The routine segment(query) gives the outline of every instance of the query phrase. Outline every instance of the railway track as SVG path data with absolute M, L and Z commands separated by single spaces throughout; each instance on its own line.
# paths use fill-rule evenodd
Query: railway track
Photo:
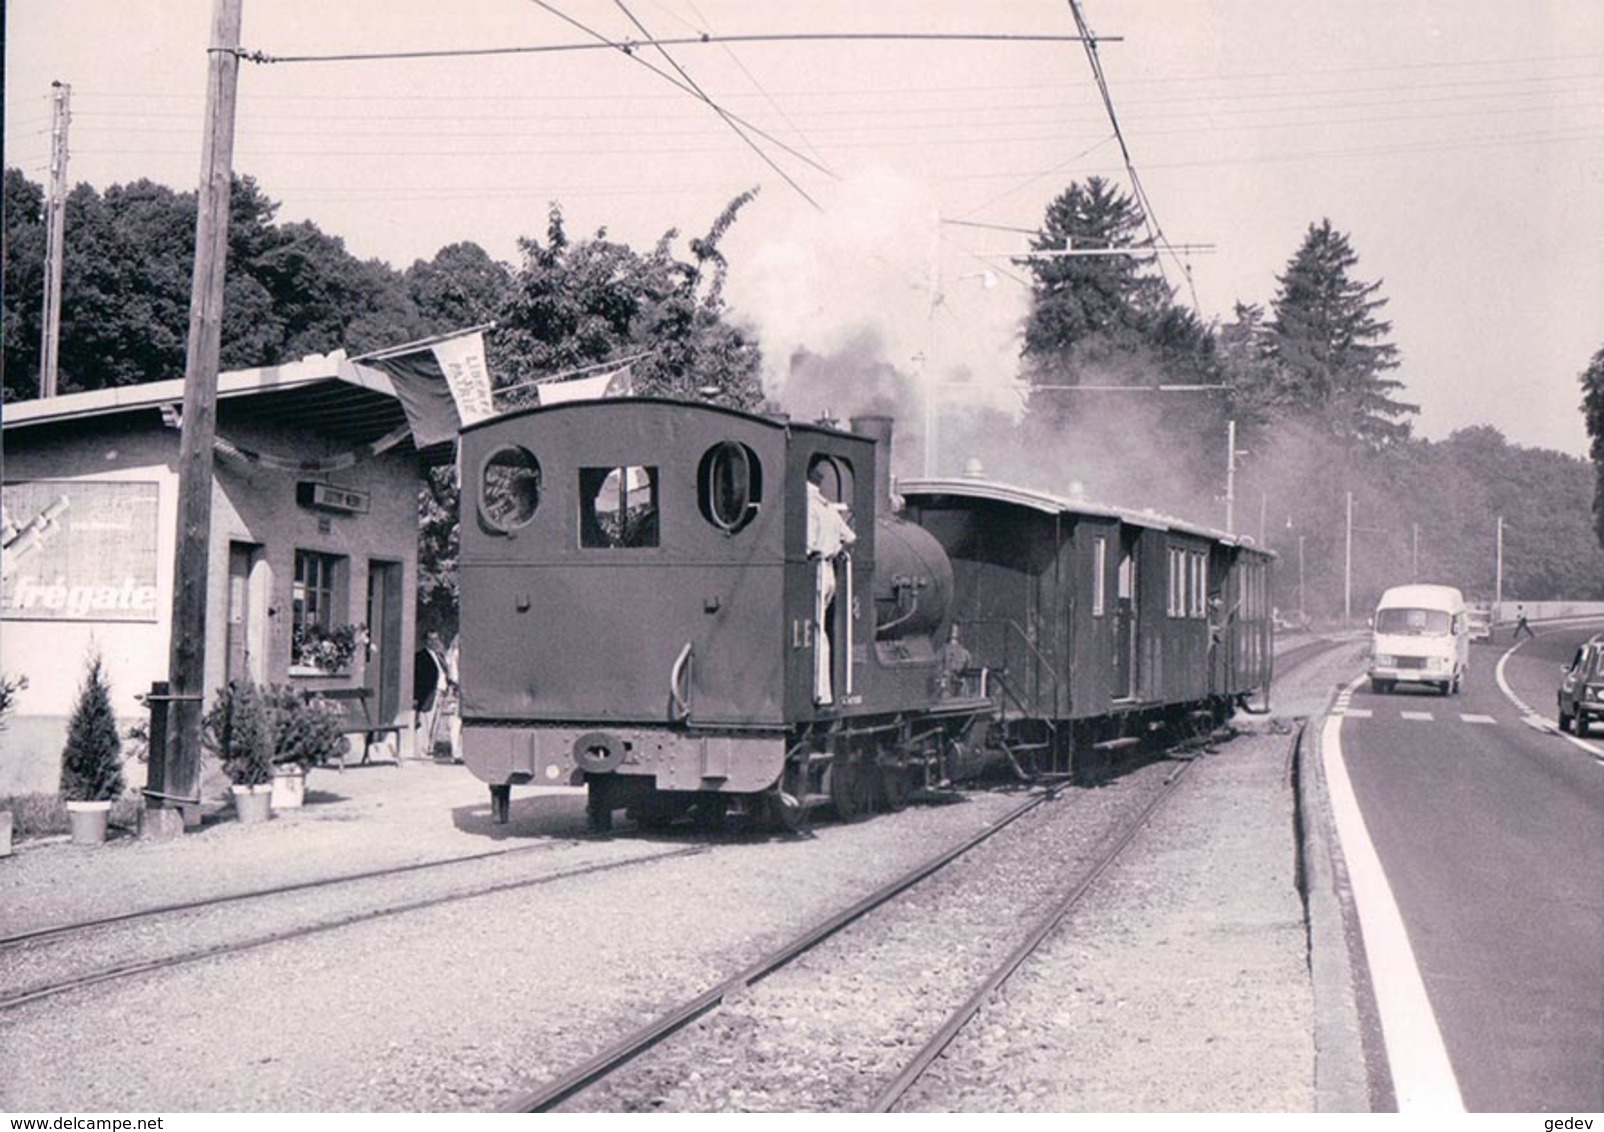
M 618 1111 L 653 1107 L 654 1077 L 648 1063 L 657 1052 L 728 1003 L 743 1003 L 759 984 L 796 967 L 804 957 L 833 942 L 837 954 L 852 954 L 854 946 L 843 941 L 849 932 L 1017 825 L 1069 787 L 1061 785 L 1037 794 L 985 830 L 873 892 L 849 908 L 784 943 L 734 975 L 673 1008 L 535 1090 L 509 1098 L 502 1111 L 538 1112 L 555 1110 Z M 1013 940 L 1002 959 L 971 979 L 972 992 L 924 1032 L 923 1042 L 891 1070 L 880 1074 L 872 1091 L 823 1098 L 787 1096 L 786 1108 L 828 1107 L 837 1110 L 891 1111 L 1007 981 L 1061 925 L 1180 787 L 1191 763 L 1183 750 L 1143 805 L 1100 835 L 1096 851 L 1077 862 L 1027 914 L 1014 907 L 1007 914 L 1032 925 Z M 1340 643 L 1317 639 L 1279 657 L 1284 673 L 1325 655 Z M 722 1043 L 715 1037 L 703 1036 L 710 1054 L 677 1057 L 674 1062 L 716 1065 L 727 1058 L 716 1051 Z M 721 1087 L 739 1091 L 755 1084 L 738 1076 Z M 744 1030 L 739 1041 L 763 1046 L 769 1041 Z M 658 1085 L 675 1080 L 677 1070 L 656 1075 Z M 616 1083 L 631 1073 L 645 1086 Z M 859 981 L 878 986 L 872 974 Z M 835 1060 L 833 1050 L 821 1055 Z
M 709 846 L 696 845 L 616 859 L 582 862 L 532 875 L 518 875 L 499 880 L 481 879 L 464 887 L 453 875 L 466 865 L 479 867 L 560 847 L 554 843 L 381 869 L 167 905 L 94 920 L 33 930 L 0 939 L 0 950 L 8 954 L 0 980 L 0 1013 L 84 987 L 164 970 L 440 906 L 709 852 Z M 322 909 L 300 910 L 274 906 L 275 928 L 255 931 L 235 920 L 206 923 L 206 913 L 253 903 L 282 905 L 285 900 L 341 886 L 354 889 L 333 915 Z M 175 922 L 182 925 L 183 948 L 150 954 L 152 936 L 166 936 Z M 397 892 L 402 881 L 413 882 L 422 873 L 444 889 L 424 895 Z M 220 938 L 196 943 L 209 932 Z M 585 842 L 572 841 L 560 844 L 583 846 Z
M 902 949 L 894 948 L 884 961 L 863 963 L 863 955 L 873 956 L 879 936 L 906 937 L 904 928 L 873 922 L 893 912 L 898 902 L 918 901 L 920 908 L 903 914 L 923 924 L 949 924 L 978 919 L 1013 924 L 1022 918 L 1023 904 L 1013 894 L 994 891 L 998 854 L 987 852 L 1003 837 L 1015 839 L 1002 858 L 1038 857 L 1052 841 L 1043 834 L 1062 827 L 1048 818 L 1031 822 L 1068 787 L 1058 786 L 1035 794 L 992 825 L 878 889 L 849 908 L 775 948 L 742 971 L 672 1009 L 537 1090 L 509 1100 L 506 1111 L 540 1112 L 574 1103 L 582 1111 L 617 1111 L 650 1106 L 639 1095 L 653 1091 L 650 1065 L 638 1075 L 647 1086 L 615 1083 L 615 1079 L 722 1005 L 745 998 L 759 983 L 796 970 L 805 956 L 829 944 L 832 953 L 822 962 L 821 997 L 838 999 L 843 974 L 861 962 L 865 973 L 846 975 L 848 981 L 885 990 L 890 980 L 879 968 L 898 968 Z M 885 1079 L 890 1080 L 869 1103 L 860 1095 L 787 1097 L 787 1107 L 889 1110 L 1000 984 L 1069 913 L 1181 781 L 1190 762 L 1175 763 L 1143 807 L 1114 830 L 1102 831 L 1095 852 L 1075 869 L 1068 890 L 1040 877 L 1028 882 L 1036 923 L 1022 940 L 1014 940 L 1005 961 L 975 975 L 976 990 L 930 1032 L 927 1042 Z M 805 972 L 794 977 L 804 988 L 788 988 L 777 997 L 785 1003 L 815 980 L 815 973 Z M 941 891 L 948 874 L 966 860 L 974 862 L 962 878 Z M 724 1043 L 717 1034 L 693 1036 L 691 1041 L 716 1046 Z M 717 1063 L 718 1054 L 688 1056 L 691 1062 Z M 1038 871 L 1059 875 L 1060 863 L 1048 861 Z M 775 1039 L 742 1033 L 760 1048 Z M 920 988 L 920 994 L 945 994 L 951 986 Z M 941 909 L 967 904 L 967 911 L 945 914 Z M 858 942 L 853 932 L 867 933 L 871 942 Z M 603 1091 L 587 1100 L 585 1094 L 600 1087 Z M 975 900 L 991 901 L 978 909 Z

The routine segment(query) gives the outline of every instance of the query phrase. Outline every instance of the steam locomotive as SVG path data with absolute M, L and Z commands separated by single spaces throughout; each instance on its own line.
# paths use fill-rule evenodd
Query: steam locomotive
M 463 476 L 460 569 L 463 761 L 489 787 L 494 821 L 507 822 L 514 784 L 586 785 L 591 828 L 608 830 L 618 809 L 647 828 L 687 819 L 716 826 L 733 807 L 788 829 L 823 805 L 849 820 L 907 805 L 917 790 L 1009 763 L 1024 775 L 1086 775 L 1157 730 L 1217 723 L 1270 685 L 1269 555 L 1239 538 L 1147 513 L 1097 505 L 969 477 L 904 481 L 891 496 L 889 418 L 855 417 L 850 431 L 699 404 L 644 397 L 563 403 L 504 414 L 465 428 L 460 436 Z M 833 516 L 845 533 L 821 549 L 816 527 Z

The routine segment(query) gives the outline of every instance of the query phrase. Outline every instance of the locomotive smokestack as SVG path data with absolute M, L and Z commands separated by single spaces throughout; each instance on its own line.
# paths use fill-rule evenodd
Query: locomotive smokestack
M 850 418 L 851 431 L 861 436 L 872 438 L 876 443 L 876 480 L 875 487 L 878 512 L 884 516 L 891 516 L 894 511 L 891 489 L 893 418 L 885 415 L 863 415 Z

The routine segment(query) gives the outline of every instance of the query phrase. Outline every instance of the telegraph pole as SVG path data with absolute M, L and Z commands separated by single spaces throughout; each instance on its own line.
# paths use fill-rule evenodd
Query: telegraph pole
M 1227 475 L 1225 498 L 1226 509 L 1225 530 L 1227 534 L 1234 534 L 1235 465 L 1237 452 L 1236 447 L 1236 423 L 1234 419 L 1228 422 L 1227 446 L 1228 450 Z
M 55 397 L 57 389 L 59 331 L 64 252 L 64 217 L 68 156 L 68 130 L 70 123 L 70 85 L 57 81 L 52 83 L 53 91 L 51 173 L 49 193 L 46 201 L 47 221 L 47 239 L 45 259 L 40 378 L 40 397 Z
M 1351 621 L 1353 506 L 1353 494 L 1350 490 L 1346 495 L 1346 520 L 1344 582 L 1344 625 L 1347 626 Z
M 205 672 L 206 614 L 216 406 L 243 0 L 214 0 L 195 254 L 185 376 L 185 390 L 179 462 L 178 510 L 168 687 L 171 706 L 166 742 L 159 765 L 153 756 L 140 835 L 167 838 L 182 830 L 175 804 L 191 805 L 198 816 L 201 757 L 201 722 Z
M 1496 519 L 1495 599 L 1494 621 L 1500 619 L 1502 615 L 1503 559 L 1503 519 L 1501 515 Z

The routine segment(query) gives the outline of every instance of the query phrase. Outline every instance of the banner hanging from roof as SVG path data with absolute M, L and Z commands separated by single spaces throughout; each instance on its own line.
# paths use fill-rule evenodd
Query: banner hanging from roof
M 482 333 L 473 331 L 399 352 L 360 359 L 360 363 L 378 368 L 390 377 L 412 430 L 415 446 L 420 449 L 454 439 L 459 428 L 490 417 L 495 413 Z
M 632 378 L 631 367 L 627 365 L 611 373 L 591 377 L 544 383 L 537 386 L 538 402 L 543 406 L 571 401 L 617 397 L 627 397 L 632 395 Z

